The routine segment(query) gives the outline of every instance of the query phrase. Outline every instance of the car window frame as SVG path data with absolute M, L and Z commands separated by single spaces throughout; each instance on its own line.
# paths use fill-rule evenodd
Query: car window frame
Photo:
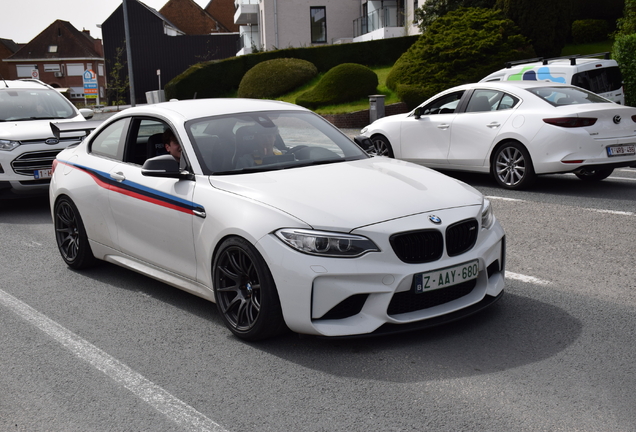
M 87 152 L 94 156 L 116 161 L 121 163 L 123 160 L 124 148 L 128 137 L 130 126 L 131 117 L 123 117 L 109 123 L 103 128 L 93 137 L 91 139 L 87 146 Z M 108 131 L 111 126 L 124 122 L 122 131 L 115 156 L 97 151 L 94 150 L 95 141 L 101 137 Z

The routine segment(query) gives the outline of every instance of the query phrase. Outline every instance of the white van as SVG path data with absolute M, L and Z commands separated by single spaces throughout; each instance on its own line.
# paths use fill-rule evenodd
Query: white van
M 490 74 L 479 82 L 525 80 L 555 82 L 573 85 L 584 88 L 612 101 L 624 105 L 625 101 L 621 72 L 616 61 L 609 58 L 609 52 L 589 55 L 577 55 L 547 59 L 537 58 L 505 63 L 505 68 Z

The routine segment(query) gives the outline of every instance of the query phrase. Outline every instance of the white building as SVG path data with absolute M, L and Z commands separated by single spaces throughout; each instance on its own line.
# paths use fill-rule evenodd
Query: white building
M 241 46 L 237 56 L 257 51 L 340 43 L 356 42 L 418 34 L 420 29 L 413 23 L 414 10 L 422 5 L 426 0 L 235 0 L 236 12 L 234 16 L 234 23 L 240 25 Z

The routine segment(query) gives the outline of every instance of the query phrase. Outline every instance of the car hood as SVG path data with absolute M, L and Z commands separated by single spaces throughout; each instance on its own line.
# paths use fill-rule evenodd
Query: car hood
M 54 136 L 50 126 L 51 122 L 56 123 L 86 120 L 80 115 L 69 119 L 40 120 L 12 121 L 0 122 L 0 139 L 19 141 L 26 141 L 31 140 L 53 138 Z
M 385 221 L 420 213 L 470 205 L 482 205 L 482 195 L 475 189 L 461 182 L 422 166 L 383 157 L 377 157 L 356 161 L 257 173 L 223 176 L 209 176 L 213 187 L 267 204 L 298 218 L 314 228 L 345 231 Z
M 372 123 L 368 125 L 364 128 L 362 130 L 366 132 L 367 129 L 374 129 L 386 123 L 393 123 L 398 122 L 410 116 L 410 111 L 409 113 L 395 114 L 396 115 L 386 116 L 376 120 Z

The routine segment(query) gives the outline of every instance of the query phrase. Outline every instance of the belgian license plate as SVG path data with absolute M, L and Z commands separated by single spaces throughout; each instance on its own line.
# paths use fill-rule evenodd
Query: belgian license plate
M 474 279 L 478 278 L 479 269 L 478 260 L 473 261 L 455 266 L 424 273 L 414 274 L 413 285 L 415 293 L 421 293 L 462 283 Z
M 607 148 L 607 153 L 609 157 L 615 156 L 636 155 L 636 145 L 632 144 L 631 145 L 609 146 Z
M 34 173 L 34 178 L 37 179 L 47 179 L 52 177 L 52 169 L 46 169 L 42 170 L 35 170 Z

